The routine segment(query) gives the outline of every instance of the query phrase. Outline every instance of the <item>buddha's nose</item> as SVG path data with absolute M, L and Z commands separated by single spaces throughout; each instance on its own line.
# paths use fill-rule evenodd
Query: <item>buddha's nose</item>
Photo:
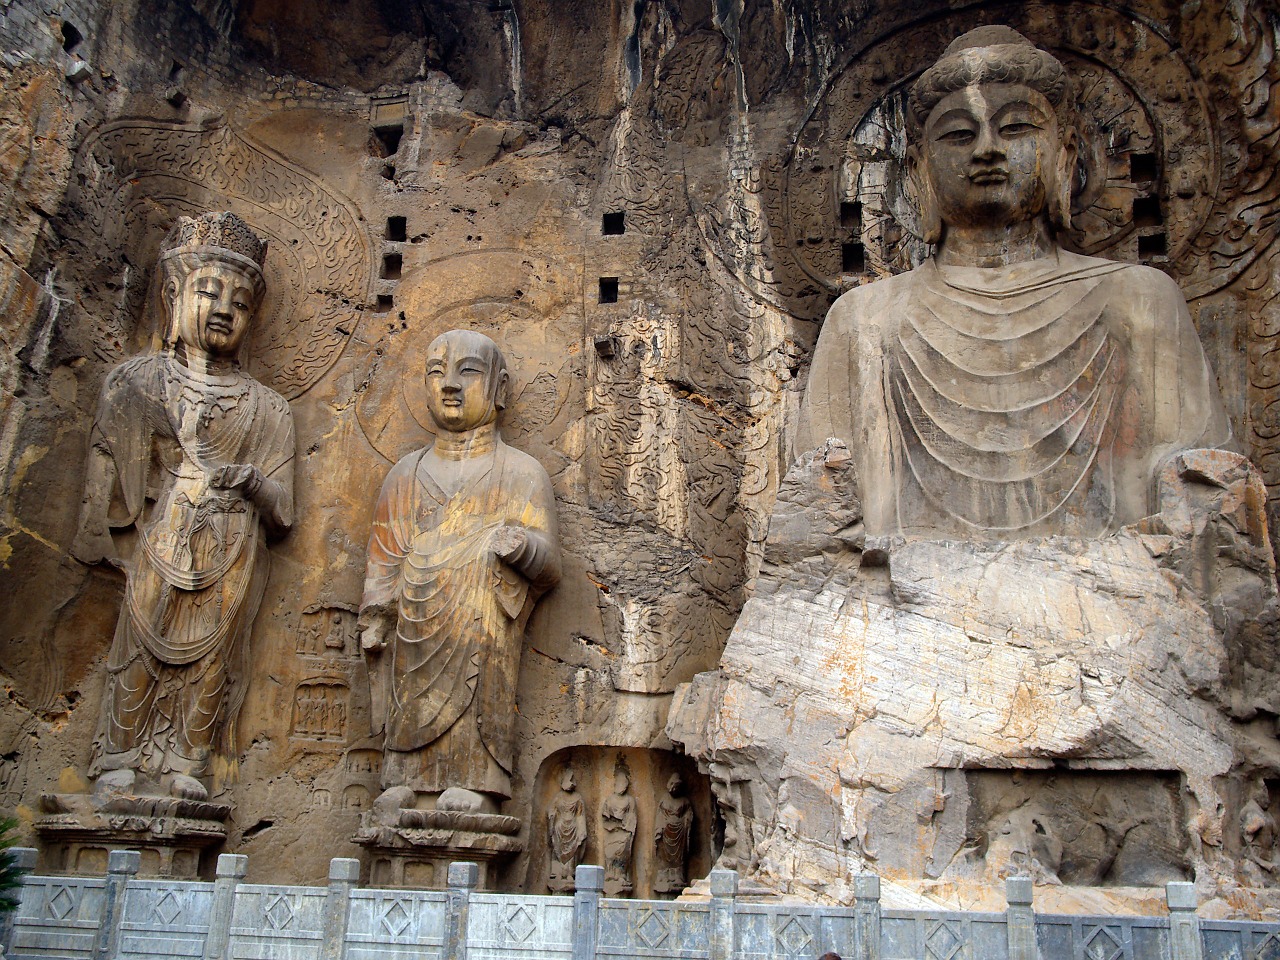
M 991 128 L 985 125 L 979 129 L 974 145 L 972 156 L 976 159 L 990 160 L 1003 154 L 1003 145 L 1001 140 Z

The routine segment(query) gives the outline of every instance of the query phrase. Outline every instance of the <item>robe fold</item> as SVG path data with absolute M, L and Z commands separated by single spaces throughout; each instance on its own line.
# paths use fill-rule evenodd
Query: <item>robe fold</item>
M 414 452 L 397 463 L 383 484 L 371 532 L 362 614 L 375 610 L 395 611 L 396 627 L 387 652 L 384 786 L 407 785 L 419 792 L 436 793 L 453 786 L 508 797 L 514 752 L 515 693 L 525 625 L 537 597 L 560 578 L 554 501 L 549 478 L 537 461 L 497 440 L 480 474 L 451 494 L 449 479 L 436 477 L 427 450 Z M 490 546 L 494 534 L 506 524 L 524 528 L 529 543 L 514 567 L 497 559 Z
M 209 476 L 223 464 L 253 464 L 273 486 L 284 527 L 291 519 L 294 443 L 292 415 L 284 398 L 239 371 L 222 376 L 196 374 L 166 354 L 128 360 L 113 371 L 105 382 L 92 432 L 92 456 L 107 458 L 114 481 L 106 523 L 112 528 L 136 530 L 136 550 L 122 561 L 126 576 L 125 596 L 107 663 L 109 679 L 90 773 L 128 767 L 154 776 L 169 773 L 201 776 L 214 749 L 234 756 L 234 727 L 248 676 L 248 634 L 259 605 L 269 569 L 269 555 L 258 506 L 235 491 L 210 487 Z
M 1222 403 L 1181 293 L 1172 279 L 1153 269 L 1058 251 L 1054 256 L 1005 268 L 943 268 L 931 259 L 911 272 L 850 291 L 834 304 L 818 341 L 794 450 L 799 454 L 835 437 L 847 443 L 855 460 L 867 534 L 950 538 L 1102 535 L 1156 511 L 1154 478 L 1162 460 L 1179 450 L 1227 445 L 1231 436 Z

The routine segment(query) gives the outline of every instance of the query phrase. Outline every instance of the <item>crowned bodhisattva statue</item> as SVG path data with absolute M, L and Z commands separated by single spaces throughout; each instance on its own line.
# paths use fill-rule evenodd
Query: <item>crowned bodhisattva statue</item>
M 126 361 L 110 373 L 104 385 L 93 425 L 80 524 L 72 554 L 85 563 L 111 562 L 125 573 L 124 598 L 107 661 L 107 682 L 90 771 L 98 797 L 161 794 L 196 802 L 207 799 L 211 760 L 217 753 L 233 761 L 235 723 L 250 675 L 249 633 L 262 597 L 270 560 L 268 541 L 287 532 L 293 521 L 294 420 L 284 398 L 242 371 L 237 358 L 264 293 L 265 243 L 233 213 L 180 217 L 165 242 L 159 260 L 161 298 L 168 318 L 162 350 Z
M 384 482 L 373 519 L 360 624 L 375 688 L 375 724 L 385 729 L 381 796 L 373 808 L 383 830 L 426 824 L 476 831 L 505 830 L 497 809 L 510 794 L 514 757 L 516 687 L 525 625 L 539 596 L 560 580 L 560 558 L 554 498 L 548 474 L 533 458 L 504 444 L 496 422 L 507 401 L 509 376 L 503 356 L 494 341 L 476 332 L 454 330 L 437 337 L 425 351 L 428 408 L 439 430 L 434 444 L 400 459 Z

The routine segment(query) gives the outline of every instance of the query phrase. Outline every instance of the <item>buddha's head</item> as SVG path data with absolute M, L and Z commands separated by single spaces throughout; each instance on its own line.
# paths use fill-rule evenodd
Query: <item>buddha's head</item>
M 159 264 L 162 278 L 161 297 L 168 316 L 166 343 L 172 347 L 178 346 L 216 358 L 235 358 L 265 291 L 263 268 L 267 246 L 242 219 L 229 212 L 203 214 L 197 217 L 179 217 L 163 244 Z
M 488 336 L 472 331 L 452 330 L 438 336 L 428 347 L 425 371 L 429 410 L 438 427 L 451 432 L 466 432 L 494 422 L 500 410 L 506 406 L 509 378 L 504 357 L 498 347 Z
M 940 59 L 920 76 L 911 89 L 908 110 L 913 142 L 907 162 L 920 202 L 924 240 L 939 243 L 947 227 L 999 228 L 1044 217 L 1055 231 L 1070 227 L 1071 186 L 1076 169 L 1077 143 L 1067 73 L 1060 62 L 1009 27 L 989 26 L 972 30 L 950 43 Z

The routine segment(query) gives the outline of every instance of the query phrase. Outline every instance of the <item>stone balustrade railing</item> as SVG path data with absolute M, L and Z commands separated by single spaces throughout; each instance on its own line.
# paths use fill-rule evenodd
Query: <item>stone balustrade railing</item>
M 154 960 L 158 958 L 309 960 L 761 960 L 768 958 L 815 958 L 830 950 L 849 960 L 1262 960 L 1280 957 L 1280 924 L 1199 920 L 1193 884 L 1172 882 L 1167 888 L 1168 916 L 1080 916 L 1035 914 L 1029 878 L 1007 880 L 1007 909 L 1002 913 L 896 910 L 881 907 L 879 878 L 869 874 L 856 877 L 856 904 L 850 908 L 750 901 L 738 897 L 738 875 L 731 871 L 712 871 L 709 902 L 621 900 L 602 897 L 603 868 L 580 865 L 574 897 L 479 893 L 476 864 L 452 863 L 446 891 L 380 890 L 357 887 L 358 860 L 333 859 L 328 888 L 248 884 L 245 855 L 220 855 L 214 883 L 139 879 L 137 852 L 114 851 L 105 877 L 27 876 L 19 908 L 0 931 L 9 959 L 62 958 L 69 960 Z M 21 850 L 22 864 L 34 868 L 35 850 Z

